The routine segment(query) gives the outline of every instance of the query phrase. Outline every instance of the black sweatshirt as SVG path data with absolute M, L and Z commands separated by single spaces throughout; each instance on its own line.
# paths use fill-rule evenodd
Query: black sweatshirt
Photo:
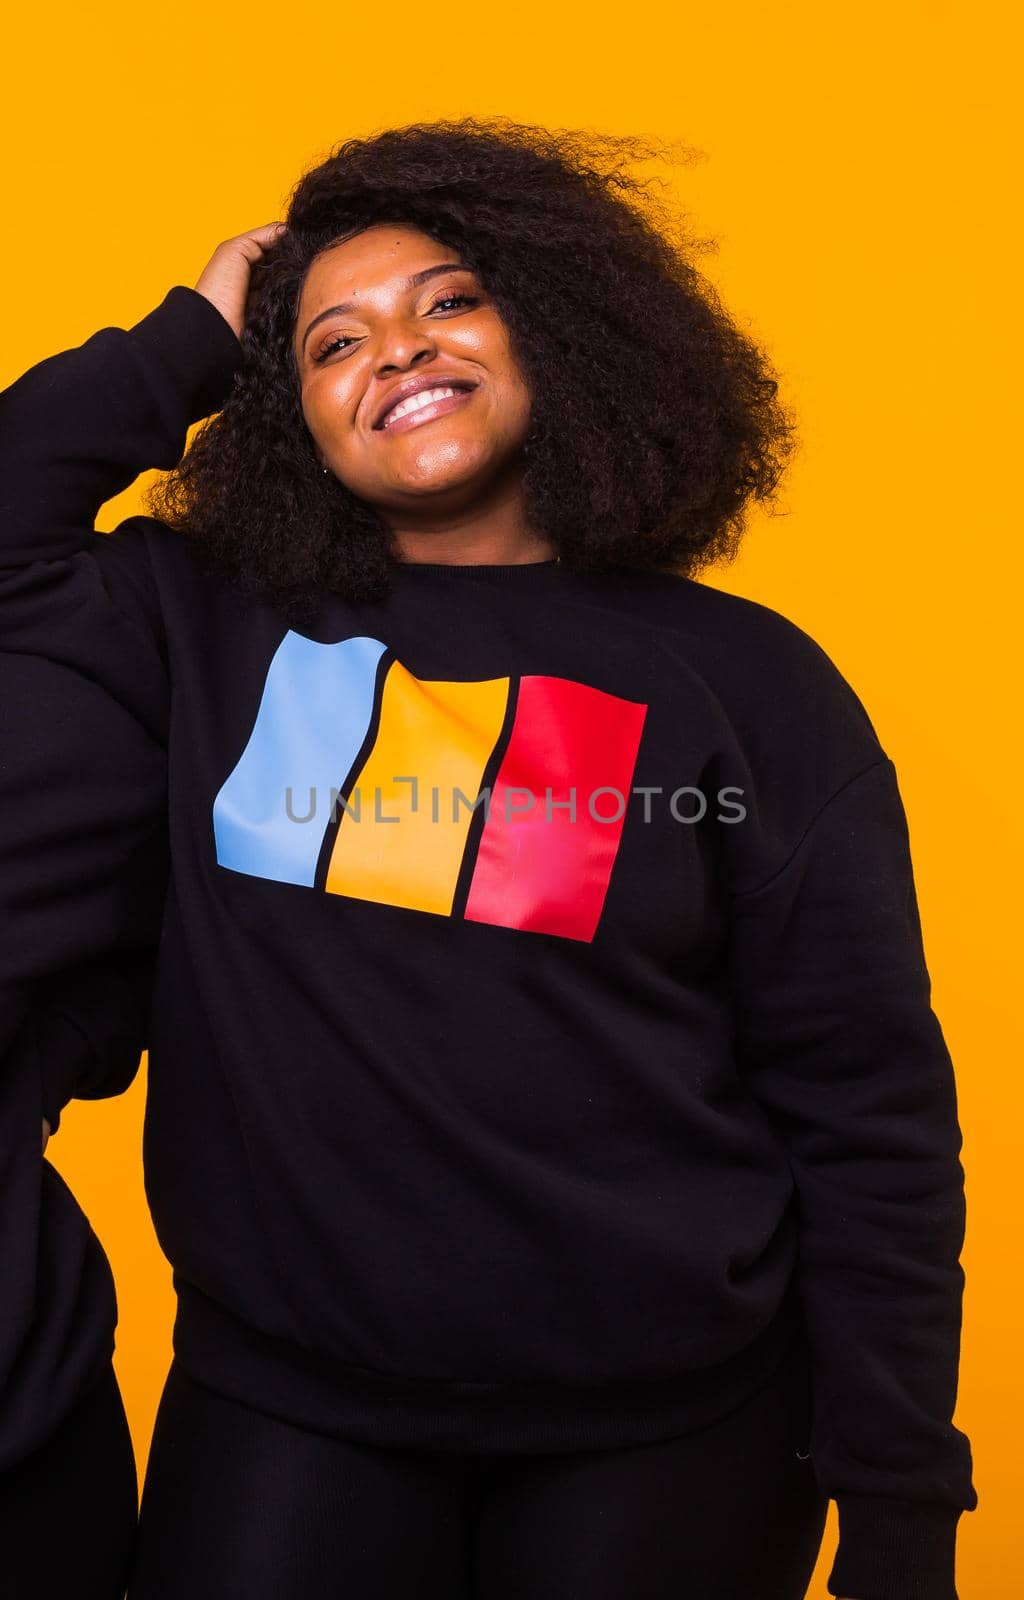
M 110 873 L 111 841 L 124 843 L 124 917 L 140 915 L 131 872 L 167 818 L 171 867 L 150 1022 L 146 1189 L 179 1296 L 174 1350 L 195 1379 L 301 1425 L 370 1442 L 439 1449 L 575 1450 L 655 1441 L 714 1421 L 756 1390 L 795 1338 L 808 1339 L 815 1379 L 811 1466 L 840 1511 L 840 1548 L 828 1587 L 858 1600 L 952 1600 L 956 1519 L 977 1503 L 968 1438 L 953 1425 L 961 1323 L 964 1192 L 953 1068 L 930 998 L 904 813 L 894 768 L 853 689 L 810 636 L 773 609 L 676 575 L 579 573 L 553 561 L 506 566 L 394 562 L 385 600 L 354 605 L 331 593 L 304 633 L 199 568 L 187 542 L 147 516 L 97 534 L 97 511 L 145 469 L 176 464 L 191 424 L 225 403 L 243 354 L 227 322 L 197 291 L 178 285 L 133 329 L 108 328 L 27 371 L 0 400 L 3 647 L 14 656 L 43 657 L 84 685 L 75 714 L 96 706 L 95 758 L 117 781 L 69 775 L 58 796 L 71 828 L 61 864 L 75 928 L 82 886 Z M 6 943 L 0 982 L 12 994 L 51 957 L 27 911 L 41 864 L 33 852 L 10 852 L 17 938 Z M 115 921 L 88 939 L 126 938 Z
M 41 654 L 0 649 L 0 1470 L 15 1467 L 54 1432 L 74 1406 L 110 1366 L 118 1317 L 114 1280 L 100 1242 L 64 1178 L 40 1152 L 42 1117 L 57 1135 L 62 1108 L 72 1096 L 95 1098 L 120 1092 L 132 1081 L 144 1046 L 155 950 L 167 880 L 166 826 L 148 816 L 133 834 L 129 809 L 111 811 L 117 793 L 139 800 L 133 746 L 122 739 L 126 718 L 114 700 L 86 676 Z M 82 800 L 81 824 L 96 820 L 83 850 L 76 823 L 76 797 Z M 8 638 L 0 616 L 0 648 Z
M 47 1439 L 107 1369 L 114 1350 L 117 1306 L 114 1281 L 104 1249 L 67 1184 L 47 1159 L 39 1159 L 43 1115 L 55 1135 L 69 1098 L 101 1098 L 123 1092 L 136 1075 L 145 1036 L 154 951 L 123 951 L 82 963 L 26 987 L 24 1015 L 0 1053 L 0 1471 L 15 1468 Z M 12 788 L 13 752 L 21 742 L 0 739 L 0 817 L 22 839 L 40 839 L 38 820 L 18 813 L 27 791 Z M 25 660 L 38 707 L 44 702 L 46 669 Z M 12 686 L 11 663 L 4 662 L 0 672 L 5 692 Z M 7 993 L 3 1015 L 7 1024 L 19 1013 Z

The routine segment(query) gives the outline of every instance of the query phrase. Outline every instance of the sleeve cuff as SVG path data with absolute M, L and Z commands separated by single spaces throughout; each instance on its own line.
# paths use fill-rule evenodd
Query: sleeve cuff
M 191 422 L 199 421 L 220 409 L 232 393 L 234 377 L 242 361 L 242 345 L 224 316 L 204 295 L 184 285 L 176 285 L 170 289 L 161 303 L 131 328 L 131 336 L 156 352 L 187 400 Z
M 962 1509 L 975 1509 L 870 1496 L 848 1495 L 836 1497 L 839 1525 L 839 1543 L 834 1563 L 826 1583 L 830 1594 L 857 1600 L 958 1600 L 955 1582 L 955 1555 L 957 1528 Z

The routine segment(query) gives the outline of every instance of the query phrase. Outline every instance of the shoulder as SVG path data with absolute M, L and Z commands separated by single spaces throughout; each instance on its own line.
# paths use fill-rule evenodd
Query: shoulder
M 739 782 L 758 791 L 766 808 L 792 806 L 794 817 L 820 805 L 846 782 L 886 756 L 868 711 L 854 685 L 819 639 L 780 611 L 764 603 L 676 574 L 631 574 L 622 587 L 621 598 L 632 613 L 642 615 L 650 632 L 655 674 L 687 680 L 708 710 L 709 719 L 718 730 L 716 746 Z
M 791 618 L 763 602 L 722 590 L 708 583 L 668 572 L 631 576 L 630 583 L 649 609 L 650 620 L 670 634 L 690 643 L 710 660 L 734 661 L 742 668 L 754 664 L 767 669 L 782 672 L 819 671 L 826 676 L 839 670 L 816 638 Z
M 636 572 L 624 577 L 607 596 L 648 627 L 665 671 L 678 670 L 698 675 L 709 693 L 719 700 L 732 722 L 759 727 L 788 718 L 797 722 L 818 721 L 837 715 L 871 739 L 876 739 L 867 711 L 853 685 L 821 641 L 787 615 L 766 604 L 678 574 Z

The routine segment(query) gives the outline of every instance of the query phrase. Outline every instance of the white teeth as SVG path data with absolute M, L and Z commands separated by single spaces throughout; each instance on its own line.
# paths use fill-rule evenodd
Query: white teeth
M 393 421 L 400 417 L 425 405 L 442 398 L 453 396 L 457 392 L 451 387 L 439 387 L 432 389 L 419 391 L 403 400 L 388 413 L 383 425 L 385 429 Z

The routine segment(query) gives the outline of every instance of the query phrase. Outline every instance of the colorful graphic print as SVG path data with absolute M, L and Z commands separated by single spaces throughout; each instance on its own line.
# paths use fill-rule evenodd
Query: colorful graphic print
M 325 645 L 289 630 L 274 654 L 249 742 L 212 804 L 217 863 L 229 870 L 388 905 L 590 942 L 598 926 L 620 840 L 647 707 L 570 679 L 542 674 L 464 682 L 419 680 L 376 638 L 360 636 Z M 490 803 L 473 805 L 489 787 Z

